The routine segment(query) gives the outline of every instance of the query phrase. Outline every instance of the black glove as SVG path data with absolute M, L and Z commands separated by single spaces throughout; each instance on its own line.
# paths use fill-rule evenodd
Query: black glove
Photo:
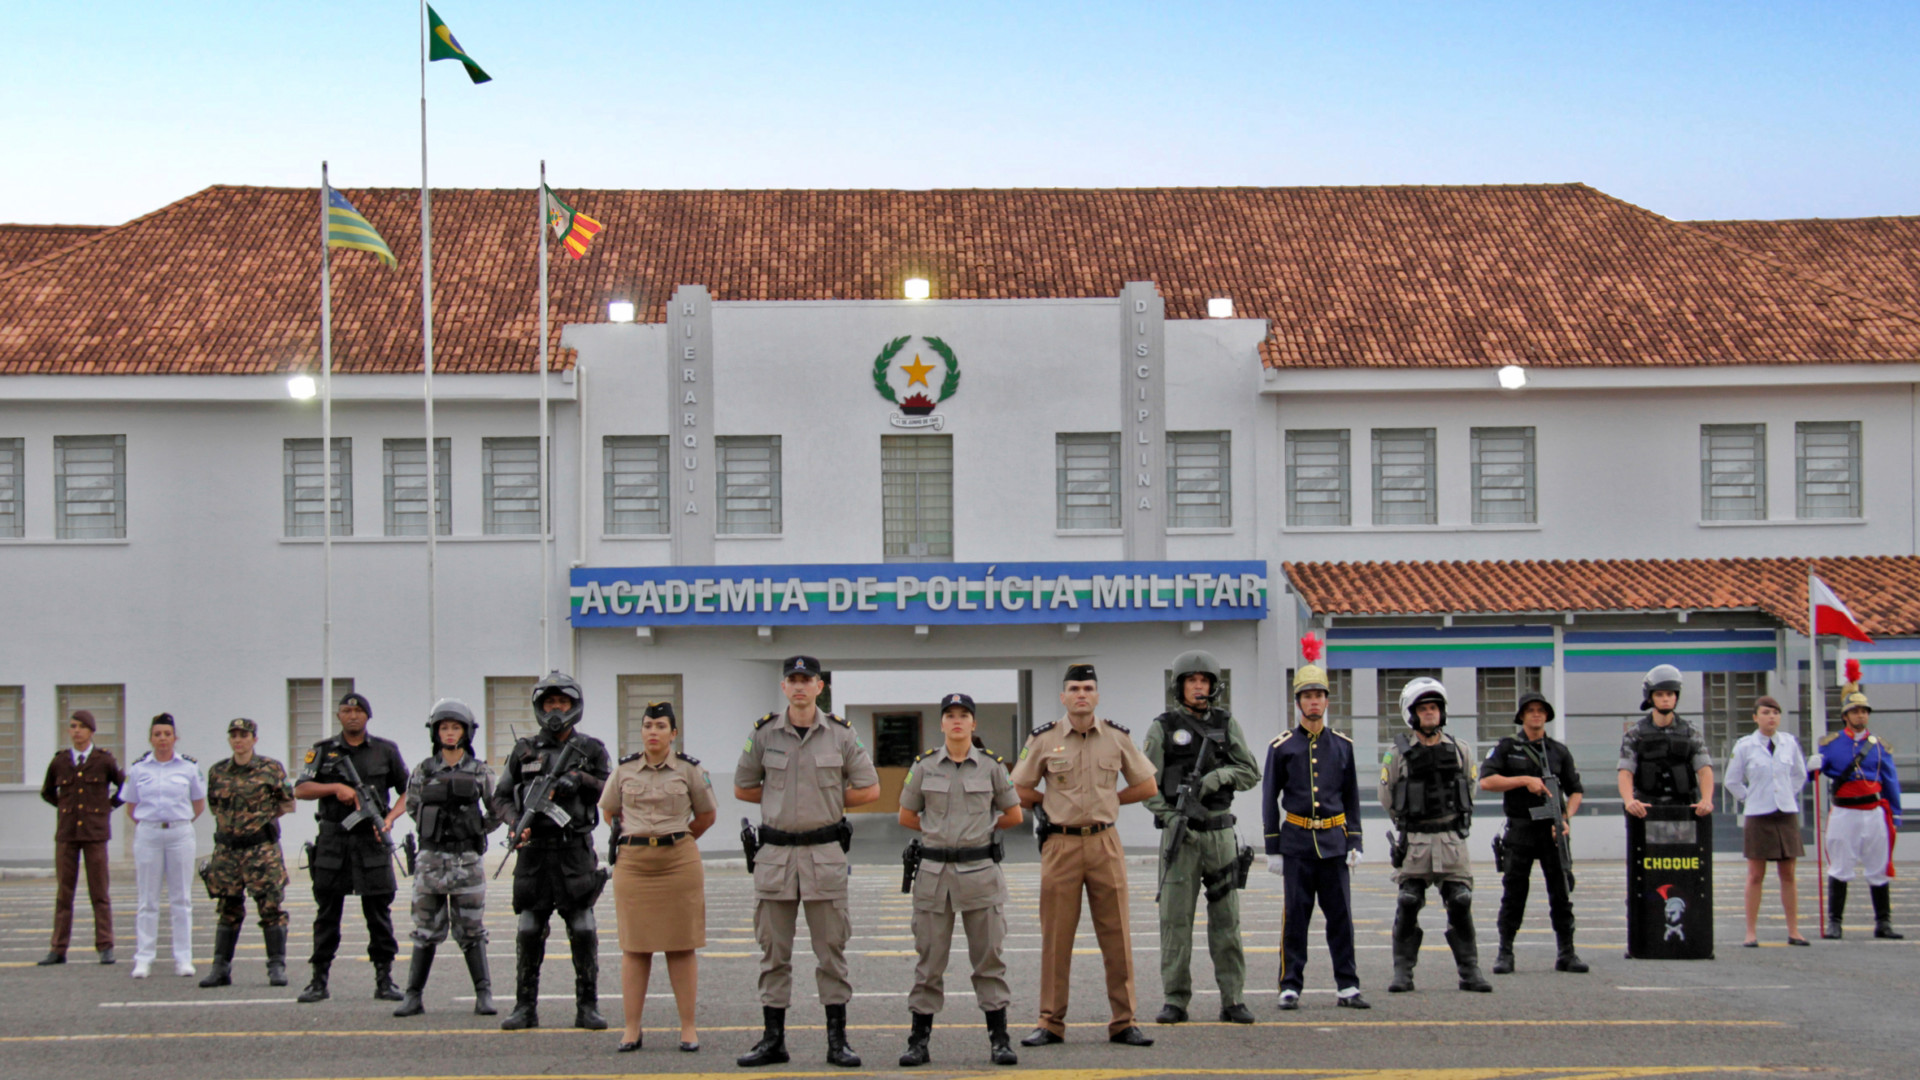
M 580 781 L 577 772 L 567 772 L 557 779 L 552 789 L 553 795 L 557 797 L 569 797 L 575 794 L 580 788 Z

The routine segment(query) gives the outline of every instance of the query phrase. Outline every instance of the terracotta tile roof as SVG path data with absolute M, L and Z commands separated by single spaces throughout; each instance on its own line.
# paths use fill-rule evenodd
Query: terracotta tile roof
M 563 197 L 608 225 L 586 261 L 554 261 L 552 324 L 603 321 L 606 299 L 634 298 L 643 320 L 659 321 L 674 284 L 707 283 L 719 299 L 898 298 L 905 277 L 928 276 L 936 298 L 1109 297 L 1135 278 L 1157 281 L 1173 318 L 1202 318 L 1208 297 L 1231 295 L 1240 315 L 1272 320 L 1263 360 L 1282 367 L 1880 362 L 1920 360 L 1920 318 L 1844 291 L 1577 184 L 1553 186 L 1227 189 L 861 191 L 565 191 Z M 311 368 L 317 363 L 316 191 L 222 186 L 201 193 L 0 276 L 0 373 L 255 373 Z M 434 194 L 437 366 L 452 371 L 525 371 L 535 365 L 534 196 L 527 190 L 448 190 Z M 356 253 L 335 260 L 336 361 L 343 371 L 410 371 L 419 368 L 417 200 L 410 188 L 349 192 L 402 260 L 395 273 Z
M 1763 221 L 1701 221 L 1686 224 L 1756 254 L 1785 263 L 1838 286 L 1909 311 L 1920 311 L 1920 217 L 1880 217 L 1855 219 L 1818 219 Z
M 1296 592 L 1316 615 L 1409 615 L 1757 609 L 1804 634 L 1806 627 L 1808 559 L 1798 558 L 1474 562 L 1284 563 L 1283 570 Z M 1828 558 L 1814 560 L 1815 570 L 1854 612 L 1870 635 L 1920 635 L 1920 556 Z
M 103 231 L 107 226 L 68 225 L 0 224 L 0 272 L 31 262 Z

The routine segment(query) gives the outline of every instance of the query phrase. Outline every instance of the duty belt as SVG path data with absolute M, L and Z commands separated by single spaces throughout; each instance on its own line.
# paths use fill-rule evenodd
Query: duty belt
M 214 837 L 214 844 L 232 849 L 246 849 L 277 841 L 280 835 L 277 823 L 270 823 L 264 828 L 251 833 L 236 834 L 215 830 Z
M 840 842 L 845 819 L 840 822 L 805 832 L 792 833 L 764 825 L 759 829 L 759 839 L 762 845 L 779 846 L 809 846 Z
M 1098 823 L 1081 826 L 1066 826 L 1049 823 L 1041 828 L 1040 832 L 1043 837 L 1058 834 L 1072 835 L 1083 837 L 1094 835 L 1113 827 L 1112 823 Z
M 1285 823 L 1313 830 L 1323 830 L 1343 826 L 1346 820 L 1345 813 L 1338 814 L 1328 818 L 1309 818 L 1288 812 L 1285 816 Z
M 1193 830 L 1203 832 L 1218 831 L 1233 828 L 1237 821 L 1236 816 L 1232 814 L 1212 815 L 1203 822 L 1192 822 L 1189 827 Z
M 922 848 L 920 854 L 923 860 L 938 862 L 966 862 L 984 860 L 994 858 L 995 850 L 994 846 L 990 844 L 984 846 L 969 848 Z
M 1409 823 L 1404 827 L 1404 831 L 1413 834 L 1433 834 L 1453 832 L 1459 828 L 1458 819 L 1442 823 L 1436 822 Z
M 473 838 L 471 839 L 426 842 L 421 845 L 421 850 L 446 854 L 477 853 L 485 852 L 486 838 Z
M 672 846 L 682 840 L 690 838 L 690 832 L 683 831 L 670 834 L 657 836 L 622 836 L 615 842 L 619 845 L 626 846 L 638 846 L 657 847 Z

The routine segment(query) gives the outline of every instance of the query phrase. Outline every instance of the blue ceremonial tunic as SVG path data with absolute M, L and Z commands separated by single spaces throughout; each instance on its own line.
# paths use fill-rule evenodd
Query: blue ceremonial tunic
M 1269 856 L 1327 858 L 1344 857 L 1348 849 L 1362 849 L 1359 790 L 1353 741 L 1326 726 L 1315 736 L 1296 726 L 1270 743 L 1264 772 L 1262 805 L 1266 852 Z M 1342 826 L 1316 830 L 1285 822 L 1288 814 L 1309 819 L 1328 819 L 1345 814 Z

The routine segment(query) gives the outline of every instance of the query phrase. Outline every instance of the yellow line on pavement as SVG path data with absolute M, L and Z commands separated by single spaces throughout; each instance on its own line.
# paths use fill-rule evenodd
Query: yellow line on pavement
M 1312 1077 L 1324 1080 L 1556 1080 L 1620 1080 L 1624 1078 L 1728 1072 L 1773 1072 L 1769 1067 L 1691 1066 L 1599 1067 L 1478 1067 L 1430 1069 L 1278 1068 L 1227 1069 L 1159 1068 L 1080 1068 L 1023 1070 L 1020 1075 L 1038 1080 L 1126 1080 L 1170 1076 Z M 362 1080 L 618 1080 L 632 1073 L 453 1074 L 367 1078 Z M 848 1075 L 841 1071 L 754 1071 L 753 1076 L 776 1078 L 806 1078 Z M 742 1075 L 738 1070 L 726 1072 L 674 1073 L 676 1080 L 737 1080 Z M 935 1075 L 960 1076 L 985 1076 L 1004 1075 L 983 1070 L 946 1070 Z

